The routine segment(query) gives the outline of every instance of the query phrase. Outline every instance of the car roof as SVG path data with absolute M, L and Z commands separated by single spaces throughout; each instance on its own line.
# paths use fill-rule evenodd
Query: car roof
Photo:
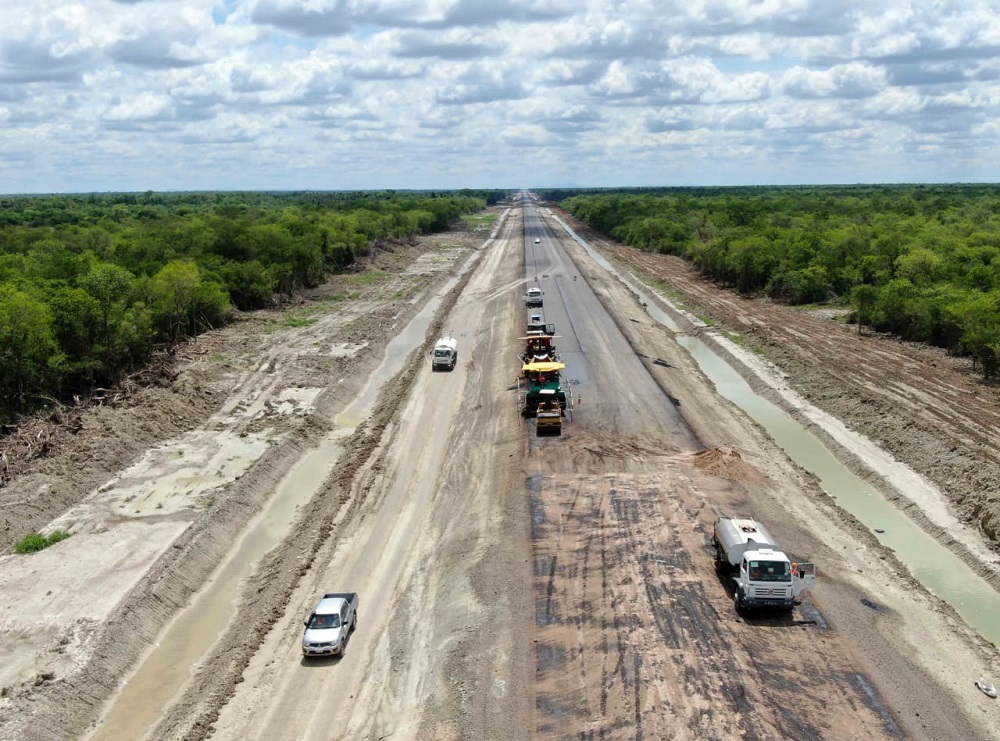
M 330 614 L 339 613 L 346 600 L 337 596 L 336 598 L 325 598 L 320 601 L 314 612 L 317 614 Z

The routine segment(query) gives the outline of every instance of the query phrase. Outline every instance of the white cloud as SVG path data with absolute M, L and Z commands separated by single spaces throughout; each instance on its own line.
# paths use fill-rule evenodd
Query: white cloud
M 5 5 L 0 33 L 0 143 L 7 168 L 6 190 L 27 191 L 218 187 L 438 187 L 564 183 L 786 182 L 792 172 L 820 181 L 866 181 L 871 161 L 907 163 L 898 175 L 880 167 L 878 179 L 938 178 L 1000 143 L 1000 17 L 992 0 L 629 0 L 225 0 L 147 0 L 140 2 L 37 0 L 27 3 L 0 0 Z M 976 171 L 998 180 L 992 160 Z
M 781 85 L 790 96 L 800 98 L 860 98 L 876 94 L 887 85 L 885 70 L 864 63 L 852 62 L 847 64 L 839 65 L 823 70 L 813 70 L 800 67 L 794 67 L 782 76 Z

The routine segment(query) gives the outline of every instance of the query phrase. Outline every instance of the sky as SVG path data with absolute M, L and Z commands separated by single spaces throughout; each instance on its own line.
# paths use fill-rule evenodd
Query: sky
M 0 0 L 0 193 L 204 190 L 419 189 L 1000 181 L 1000 0 L 429 0 Z

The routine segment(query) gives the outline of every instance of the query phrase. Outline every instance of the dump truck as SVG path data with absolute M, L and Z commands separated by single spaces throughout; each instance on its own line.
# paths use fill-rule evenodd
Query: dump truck
M 324 656 L 343 656 L 349 636 L 356 629 L 359 600 L 358 593 L 326 593 L 319 602 L 308 619 L 304 622 L 305 628 L 302 644 L 303 657 Z
M 446 336 L 438 339 L 432 352 L 432 370 L 438 370 L 442 369 L 453 370 L 457 362 L 457 340 L 451 337 Z
M 715 524 L 713 535 L 717 571 L 725 578 L 737 612 L 760 608 L 793 609 L 796 599 L 802 592 L 815 584 L 816 572 L 813 563 L 797 563 L 790 560 L 763 525 L 750 518 L 732 518 L 720 517 Z

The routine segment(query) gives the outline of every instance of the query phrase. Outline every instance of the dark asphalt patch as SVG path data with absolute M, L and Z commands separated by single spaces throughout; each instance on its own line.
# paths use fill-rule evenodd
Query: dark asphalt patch
M 886 609 L 881 605 L 866 598 L 861 598 L 861 604 L 870 609 L 877 612 L 882 612 Z
M 883 721 L 887 732 L 893 736 L 899 738 L 903 738 L 904 734 L 888 709 L 878 695 L 876 691 L 864 676 L 860 674 L 852 674 L 851 679 L 859 690 L 865 702 L 872 710 L 876 712 Z

